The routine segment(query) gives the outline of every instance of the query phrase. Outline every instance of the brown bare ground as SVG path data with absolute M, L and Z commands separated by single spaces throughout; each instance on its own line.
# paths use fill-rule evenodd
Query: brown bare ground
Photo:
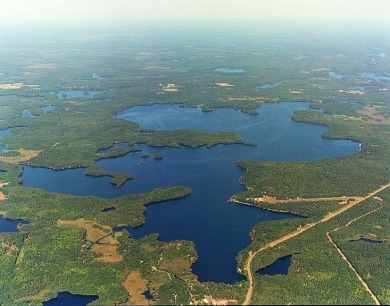
M 4 84 L 0 84 L 0 89 L 8 90 L 17 89 L 21 89 L 19 88 L 23 87 L 23 83 L 6 83 Z
M 125 281 L 122 283 L 125 288 L 131 297 L 129 301 L 131 304 L 138 305 L 149 305 L 149 301 L 143 294 L 144 292 L 148 290 L 147 284 L 148 284 L 147 280 L 143 279 L 139 271 L 132 271 L 127 277 Z
M 0 191 L 0 201 L 2 201 L 6 199 L 4 193 Z
M 6 152 L 18 152 L 21 154 L 18 156 L 14 156 L 10 157 L 6 156 L 0 156 L 0 161 L 6 162 L 9 163 L 19 163 L 28 161 L 32 159 L 33 158 L 37 157 L 42 150 L 35 151 L 33 150 L 28 150 L 21 148 L 20 149 L 14 150 L 6 150 Z
M 380 111 L 380 107 L 371 106 L 367 106 L 363 108 L 363 109 L 360 113 L 363 119 L 364 119 L 371 123 L 382 124 L 390 124 L 390 117 L 386 117 L 381 114 Z
M 226 88 L 227 87 L 234 87 L 235 85 L 229 83 L 223 82 L 218 82 L 220 83 L 215 83 L 216 86 L 217 84 L 217 86 Z
M 72 226 L 80 228 L 86 230 L 86 240 L 92 243 L 92 251 L 102 256 L 97 258 L 98 261 L 107 262 L 119 262 L 123 260 L 123 256 L 117 252 L 119 244 L 118 239 L 122 234 L 121 232 L 113 233 L 111 228 L 109 226 L 103 225 L 91 220 L 79 219 L 71 221 L 66 221 L 58 220 L 57 224 L 60 226 Z
M 6 185 L 9 185 L 9 182 L 0 182 L 0 188 L 1 188 Z
M 19 250 L 17 246 L 15 245 L 2 242 L 0 244 L 0 248 L 5 250 L 6 251 L 5 256 L 11 256 L 13 252 L 15 252 Z

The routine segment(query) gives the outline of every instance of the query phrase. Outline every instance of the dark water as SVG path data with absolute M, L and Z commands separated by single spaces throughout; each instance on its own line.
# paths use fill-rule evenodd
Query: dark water
M 364 237 L 362 237 L 357 240 L 354 241 L 359 241 L 369 243 L 383 243 L 383 241 L 379 240 L 372 239 Z
M 297 217 L 292 215 L 265 211 L 252 207 L 226 202 L 230 197 L 245 190 L 239 183 L 239 178 L 245 172 L 233 162 L 237 160 L 253 160 L 298 161 L 340 156 L 358 152 L 360 144 L 349 141 L 322 139 L 321 135 L 326 129 L 321 126 L 290 121 L 293 110 L 309 107 L 307 103 L 280 103 L 263 105 L 259 110 L 260 116 L 252 116 L 230 109 L 220 109 L 209 114 L 193 108 L 182 108 L 177 105 L 155 105 L 144 107 L 134 107 L 120 113 L 115 117 L 138 122 L 142 128 L 163 130 L 172 129 L 196 129 L 210 131 L 234 131 L 246 140 L 257 144 L 257 146 L 233 145 L 220 145 L 210 148 L 203 147 L 195 149 L 150 147 L 146 145 L 137 145 L 142 151 L 129 154 L 118 158 L 99 160 L 96 164 L 112 172 L 129 172 L 135 177 L 118 189 L 110 183 L 111 179 L 107 177 L 92 177 L 84 175 L 85 169 L 77 169 L 58 171 L 47 169 L 26 167 L 22 177 L 24 185 L 43 188 L 51 191 L 81 195 L 94 195 L 107 198 L 113 198 L 125 194 L 147 192 L 154 188 L 176 185 L 183 185 L 192 188 L 192 193 L 185 198 L 147 206 L 145 224 L 136 228 L 127 228 L 134 238 L 139 238 L 152 233 L 159 233 L 162 241 L 182 239 L 194 241 L 199 258 L 191 268 L 201 281 L 212 281 L 230 283 L 244 279 L 236 270 L 236 257 L 238 252 L 250 244 L 249 232 L 258 223 L 263 221 Z M 152 159 L 155 153 L 162 154 L 163 160 Z
M 288 255 L 278 259 L 273 263 L 270 265 L 260 269 L 255 272 L 259 274 L 262 275 L 286 275 L 288 274 L 288 270 L 292 262 L 292 255 Z
M 0 129 L 0 138 L 3 137 L 10 136 L 12 133 L 10 128 L 6 128 L 8 129 Z M 6 145 L 5 145 L 1 143 L 0 144 L 0 153 L 6 149 Z
M 94 295 L 89 296 L 81 295 L 74 295 L 68 292 L 60 292 L 56 298 L 50 300 L 43 303 L 44 306 L 83 306 L 88 304 L 98 299 L 98 296 Z
M 109 208 L 105 208 L 101 211 L 104 212 L 108 212 L 116 210 L 116 207 L 107 207 Z
M 146 299 L 151 300 L 153 300 L 153 296 L 151 294 L 149 290 L 145 291 L 142 295 L 144 295 Z
M 18 219 L 9 219 L 1 215 L 0 216 L 0 233 L 9 232 L 17 232 L 18 230 L 18 225 L 20 225 L 27 224 L 28 222 L 24 220 Z

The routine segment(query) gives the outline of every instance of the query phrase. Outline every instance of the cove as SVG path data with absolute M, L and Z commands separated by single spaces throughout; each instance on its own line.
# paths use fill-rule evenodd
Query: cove
M 110 178 L 84 176 L 85 170 L 80 168 L 60 171 L 25 166 L 22 178 L 24 185 L 41 188 L 51 191 L 79 195 L 92 195 L 108 198 L 113 198 L 125 194 L 147 192 L 157 187 L 165 187 L 175 185 L 183 185 L 191 188 L 192 193 L 185 198 L 148 205 L 144 224 L 136 228 L 126 227 L 133 238 L 137 239 L 153 233 L 159 233 L 160 241 L 189 240 L 194 242 L 198 256 L 197 261 L 191 266 L 200 281 L 209 281 L 231 283 L 245 279 L 237 270 L 236 257 L 241 250 L 250 244 L 249 232 L 257 224 L 264 221 L 295 218 L 295 215 L 271 212 L 252 207 L 226 202 L 230 197 L 244 190 L 238 180 L 245 172 L 233 161 L 244 160 L 300 161 L 340 156 L 357 153 L 360 144 L 349 141 L 325 139 L 320 136 L 327 130 L 322 126 L 292 121 L 291 116 L 294 110 L 308 108 L 308 103 L 287 103 L 267 104 L 258 109 L 260 116 L 251 116 L 232 109 L 219 109 L 211 113 L 206 113 L 196 108 L 184 108 L 177 105 L 155 105 L 130 108 L 116 114 L 116 118 L 137 122 L 141 128 L 163 130 L 186 129 L 194 129 L 212 132 L 223 131 L 231 131 L 257 146 L 235 145 L 218 145 L 211 148 L 203 147 L 192 149 L 187 147 L 177 148 L 150 147 L 144 144 L 135 145 L 142 150 L 116 158 L 99 160 L 96 164 L 106 170 L 112 172 L 124 172 L 132 174 L 135 178 L 118 189 L 110 183 Z M 163 160 L 157 160 L 152 157 L 157 153 L 162 154 Z
M 17 232 L 18 230 L 18 225 L 21 225 L 29 223 L 25 220 L 19 219 L 10 219 L 0 215 L 0 233 L 9 232 Z
M 12 135 L 11 129 L 9 128 L 5 128 L 7 129 L 0 129 L 0 138 L 2 137 L 6 137 Z M 1 143 L 0 144 L 0 153 L 4 151 L 6 149 L 6 145 L 5 145 Z
M 94 295 L 89 296 L 85 295 L 75 295 L 68 292 L 60 292 L 57 297 L 47 301 L 42 304 L 45 306 L 61 306 L 65 305 L 70 306 L 83 306 L 88 304 L 98 299 L 98 296 Z

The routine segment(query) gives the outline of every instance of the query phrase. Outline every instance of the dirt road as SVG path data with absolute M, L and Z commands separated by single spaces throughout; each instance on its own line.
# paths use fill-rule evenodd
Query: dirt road
M 384 185 L 370 193 L 364 197 L 355 196 L 357 197 L 348 197 L 355 199 L 339 209 L 326 215 L 326 216 L 317 222 L 309 223 L 304 226 L 299 228 L 292 232 L 286 235 L 267 244 L 255 252 L 254 253 L 250 252 L 244 268 L 246 272 L 248 281 L 248 290 L 243 305 L 250 305 L 253 294 L 254 286 L 254 277 L 253 272 L 251 267 L 254 257 L 260 253 L 265 250 L 273 247 L 294 237 L 299 235 L 309 229 L 317 225 L 328 221 L 338 215 L 358 204 L 361 202 L 370 198 L 389 187 L 390 187 L 390 183 Z

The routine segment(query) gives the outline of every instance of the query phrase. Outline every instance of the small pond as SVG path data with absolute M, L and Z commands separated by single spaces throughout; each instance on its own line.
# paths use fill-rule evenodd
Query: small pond
M 288 274 L 288 270 L 291 265 L 292 261 L 292 255 L 288 255 L 278 259 L 273 263 L 270 265 L 260 269 L 255 272 L 259 274 L 262 275 L 286 275 Z
M 353 240 L 353 241 L 357 241 L 369 243 L 383 243 L 383 241 L 369 238 L 365 237 L 362 237 L 357 240 Z

